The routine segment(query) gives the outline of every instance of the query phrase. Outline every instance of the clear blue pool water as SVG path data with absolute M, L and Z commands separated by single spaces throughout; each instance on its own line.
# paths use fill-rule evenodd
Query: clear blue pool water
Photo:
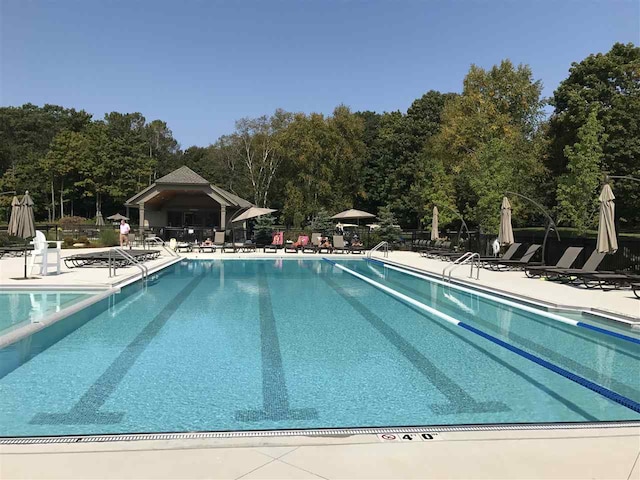
M 73 292 L 49 291 L 21 291 L 6 291 L 0 292 L 0 334 L 6 331 L 33 321 L 39 321 L 49 314 L 57 312 L 80 301 L 90 297 L 92 294 Z
M 184 261 L 167 269 L 144 290 L 137 284 L 0 351 L 0 436 L 199 431 L 464 424 L 640 420 L 639 414 L 479 336 L 411 307 L 323 260 Z M 640 350 L 636 344 L 563 324 L 366 262 L 345 259 L 339 263 L 630 399 L 640 402 Z

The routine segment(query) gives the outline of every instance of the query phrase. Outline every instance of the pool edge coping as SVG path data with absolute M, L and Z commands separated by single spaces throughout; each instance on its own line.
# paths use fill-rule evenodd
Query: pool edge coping
M 0 445 L 80 444 L 122 442 L 215 439 L 235 439 L 239 438 L 252 439 L 309 437 L 314 438 L 353 437 L 388 434 L 426 434 L 480 432 L 522 431 L 586 430 L 591 429 L 603 430 L 617 428 L 640 428 L 640 420 L 627 420 L 625 421 L 579 422 L 554 423 L 554 422 L 520 424 L 516 423 L 494 424 L 474 424 L 418 426 L 332 428 L 267 430 L 225 431 L 207 431 L 140 433 L 100 434 L 45 436 L 0 437 Z

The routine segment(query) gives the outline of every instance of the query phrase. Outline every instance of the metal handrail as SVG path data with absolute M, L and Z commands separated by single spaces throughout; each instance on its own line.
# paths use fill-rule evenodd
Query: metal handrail
M 168 252 L 171 256 L 175 257 L 179 257 L 180 255 L 178 254 L 170 248 L 168 247 L 164 244 L 160 244 L 161 247 Z
M 371 258 L 373 252 L 378 250 L 383 247 L 384 247 L 384 257 L 387 258 L 388 256 L 388 251 L 389 245 L 387 241 L 381 241 L 368 252 L 367 253 L 367 258 Z
M 479 278 L 480 264 L 480 257 L 479 253 L 475 252 L 467 252 L 460 257 L 444 268 L 442 274 L 442 279 L 447 280 L 446 274 L 448 270 L 448 280 L 451 281 L 452 272 L 462 265 L 469 263 L 471 263 L 471 268 L 469 278 L 473 278 L 473 269 L 475 264 L 476 270 L 476 280 L 480 279 Z
M 120 247 L 114 247 L 109 250 L 109 278 L 113 277 L 112 272 L 113 267 L 113 273 L 115 276 L 116 268 L 114 264 L 112 268 L 112 253 L 116 253 L 125 259 L 131 264 L 138 267 L 141 270 L 143 282 L 145 285 L 148 277 L 148 268 L 142 264 L 132 256 Z

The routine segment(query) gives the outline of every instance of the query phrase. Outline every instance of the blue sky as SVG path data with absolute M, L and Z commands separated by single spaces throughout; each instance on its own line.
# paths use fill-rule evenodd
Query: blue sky
M 535 78 L 543 80 L 547 96 L 567 74 L 570 64 L 592 53 L 607 51 L 615 41 L 640 43 L 640 1 L 615 0 L 557 0 L 553 1 L 459 0 L 350 1 L 272 0 L 207 1 L 77 0 L 0 0 L 0 104 L 16 106 L 28 102 L 39 104 L 50 103 L 87 110 L 99 119 L 108 111 L 142 112 L 148 120 L 165 119 L 181 146 L 206 145 L 232 130 L 236 119 L 267 114 L 279 107 L 292 111 L 329 113 L 341 102 L 356 110 L 406 110 L 413 100 L 429 90 L 459 91 L 471 62 L 487 68 L 504 58 L 531 65 Z

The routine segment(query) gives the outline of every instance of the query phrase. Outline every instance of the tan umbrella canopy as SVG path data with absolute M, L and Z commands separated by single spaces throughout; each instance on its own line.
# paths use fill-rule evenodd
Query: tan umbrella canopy
M 433 211 L 432 219 L 432 223 L 430 239 L 433 241 L 438 239 L 439 238 L 438 227 L 439 218 L 439 214 L 437 206 L 434 206 Z
M 276 209 L 263 208 L 255 207 L 250 207 L 245 211 L 237 217 L 233 218 L 230 223 L 245 221 L 257 217 L 271 213 L 277 211 Z
M 98 211 L 96 215 L 96 226 L 104 226 L 105 224 L 104 218 L 103 217 L 101 211 Z
M 502 201 L 500 216 L 500 227 L 499 229 L 498 240 L 501 245 L 510 245 L 514 243 L 514 238 L 512 226 L 511 221 L 511 205 L 507 197 L 505 196 Z
M 375 218 L 375 215 L 367 212 L 353 209 L 350 209 L 339 213 L 331 217 L 331 219 L 335 219 L 339 220 L 344 219 L 358 219 L 371 218 Z
M 14 196 L 11 203 L 11 210 L 9 222 L 8 227 L 8 234 L 12 236 L 17 236 L 18 218 L 19 213 L 20 209 L 20 202 L 16 196 Z
M 129 218 L 118 213 L 107 217 L 107 220 L 118 221 L 118 222 L 122 220 L 129 220 Z
M 599 253 L 613 253 L 617 251 L 618 245 L 616 235 L 614 219 L 615 209 L 615 205 L 614 201 L 615 197 L 609 184 L 605 184 L 599 196 L 600 205 L 599 216 L 599 224 L 597 242 L 597 249 Z
M 17 219 L 17 236 L 24 238 L 30 238 L 35 236 L 35 223 L 33 209 L 34 204 L 27 190 L 20 204 Z

